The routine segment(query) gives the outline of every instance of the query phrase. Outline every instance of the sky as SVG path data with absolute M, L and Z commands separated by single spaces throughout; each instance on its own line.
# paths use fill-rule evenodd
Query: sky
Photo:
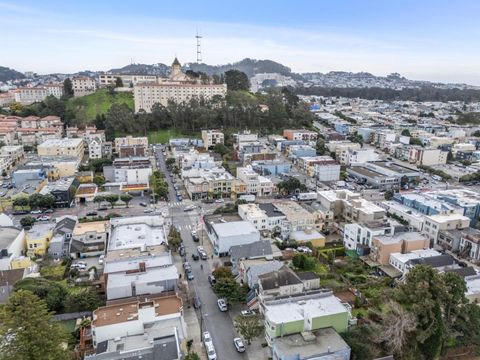
M 124 66 L 132 62 L 149 64 L 158 63 L 170 64 L 176 55 L 182 63 L 196 61 L 196 30 L 202 35 L 201 45 L 203 62 L 214 65 L 236 62 L 244 58 L 269 59 L 282 63 L 296 72 L 365 71 L 378 75 L 386 75 L 395 71 L 411 79 L 447 82 L 458 82 L 480 85 L 480 24 L 478 20 L 480 1 L 474 0 L 294 0 L 241 0 L 126 1 L 122 0 L 43 1 L 0 0 L 0 65 L 23 71 L 32 71 L 42 74 L 56 72 L 74 72 L 82 70 L 105 70 Z

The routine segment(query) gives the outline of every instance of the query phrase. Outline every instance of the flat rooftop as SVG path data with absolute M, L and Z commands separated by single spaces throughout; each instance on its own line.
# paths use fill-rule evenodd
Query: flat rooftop
M 426 237 L 421 234 L 422 233 L 416 232 L 399 232 L 401 233 L 397 233 L 392 236 L 375 236 L 374 238 L 378 240 L 383 244 L 390 244 L 397 243 L 403 241 L 419 241 L 426 240 Z
M 163 224 L 163 218 L 156 216 L 136 216 L 138 217 L 118 218 L 112 219 L 110 222 L 112 227 L 111 234 L 108 246 L 108 251 L 133 248 L 143 248 L 150 246 L 166 244 L 167 241 Z
M 472 275 L 474 276 L 469 276 L 465 277 L 465 281 L 467 286 L 467 290 L 466 294 L 467 296 L 472 295 L 476 295 L 480 294 L 480 275 Z
M 297 301 L 295 298 L 291 298 L 281 303 L 269 303 L 265 304 L 265 313 L 267 318 L 272 322 L 278 324 L 302 320 L 306 317 L 317 317 L 338 314 L 347 312 L 345 306 L 341 303 L 339 299 L 332 295 L 327 295 L 305 300 L 300 297 Z
M 171 296 L 161 296 L 157 297 L 147 296 L 141 296 L 142 301 L 138 300 L 119 304 L 101 307 L 93 312 L 93 320 L 92 325 L 98 327 L 121 323 L 129 321 L 138 320 L 138 315 L 139 309 L 146 307 L 154 307 L 156 316 L 161 316 L 179 313 L 183 309 L 182 300 L 175 295 Z
M 426 249 L 424 250 L 417 250 L 407 253 L 404 254 L 400 253 L 392 253 L 391 256 L 392 257 L 403 263 L 405 263 L 411 260 L 416 259 L 429 257 L 438 256 L 442 254 L 433 249 Z
M 41 223 L 37 222 L 32 227 L 27 233 L 28 239 L 30 240 L 34 240 L 42 238 L 47 234 L 53 230 L 55 226 L 55 223 L 51 222 L 45 222 Z
M 332 328 L 324 328 L 311 333 L 311 332 L 289 335 L 277 338 L 274 339 L 274 346 L 283 356 L 287 356 L 289 358 L 295 358 L 298 356 L 302 359 L 306 359 L 329 354 L 345 349 L 349 349 L 348 345 L 338 333 Z
M 89 232 L 103 233 L 107 231 L 108 227 L 108 221 L 93 221 L 95 222 L 77 223 L 73 231 L 73 236 L 77 236 L 82 235 Z

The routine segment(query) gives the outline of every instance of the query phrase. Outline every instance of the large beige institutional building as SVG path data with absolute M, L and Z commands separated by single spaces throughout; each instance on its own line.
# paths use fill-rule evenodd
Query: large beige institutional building
M 193 97 L 201 97 L 209 99 L 216 95 L 224 97 L 227 91 L 227 84 L 203 84 L 198 82 L 194 79 L 190 78 L 181 71 L 181 65 L 176 57 L 173 63 L 170 77 L 168 79 L 162 78 L 157 78 L 156 82 L 144 83 L 139 83 L 134 86 L 135 113 L 143 110 L 151 113 L 153 105 L 157 103 L 166 106 L 170 99 L 178 103 L 189 100 Z

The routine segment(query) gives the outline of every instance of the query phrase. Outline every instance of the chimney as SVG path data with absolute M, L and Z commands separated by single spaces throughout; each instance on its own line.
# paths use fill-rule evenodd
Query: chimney
M 140 272 L 145 272 L 146 270 L 145 262 L 140 262 L 139 264 L 139 268 Z

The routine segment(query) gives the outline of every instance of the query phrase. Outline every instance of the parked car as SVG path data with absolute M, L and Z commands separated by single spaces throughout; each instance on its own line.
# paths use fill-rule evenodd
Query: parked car
M 241 313 L 242 316 L 246 317 L 250 316 L 254 316 L 255 314 L 255 312 L 251 310 L 242 310 Z
M 151 213 L 155 211 L 152 209 L 144 209 L 145 210 L 142 212 L 146 213 Z
M 224 203 L 224 199 L 217 199 L 216 198 L 215 203 Z
M 95 211 L 90 211 L 92 212 L 88 212 L 87 211 L 86 216 L 96 216 L 99 214 Z
M 192 258 L 194 261 L 198 261 L 200 257 L 198 257 L 200 256 L 196 254 L 192 254 Z
M 34 210 L 30 211 L 30 214 L 40 214 L 43 212 L 41 210 L 37 209 L 38 210 Z
M 186 273 L 187 279 L 189 280 L 193 280 L 194 278 L 193 272 L 191 270 L 187 270 Z
M 212 342 L 212 339 L 210 333 L 208 331 L 204 331 L 206 332 L 203 332 L 202 337 L 203 337 L 203 341 L 204 343 L 207 342 Z
M 237 352 L 241 353 L 245 352 L 245 346 L 241 338 L 234 338 L 233 341 L 235 347 L 237 351 Z
M 98 261 L 100 265 L 103 265 L 104 261 L 105 255 L 100 255 L 99 260 L 100 261 Z
M 213 343 L 214 342 L 208 342 L 210 343 L 206 343 L 205 345 L 207 353 L 208 360 L 216 360 L 217 358 L 215 350 Z
M 209 275 L 208 278 L 208 282 L 209 280 L 210 285 L 212 285 L 212 286 L 216 284 L 216 280 L 214 276 L 213 275 Z
M 42 216 L 40 216 L 36 219 L 39 221 L 48 221 L 52 218 L 50 216 L 44 215 Z
M 228 311 L 228 308 L 225 300 L 223 299 L 218 299 L 217 302 L 218 308 L 219 306 L 220 311 L 224 312 Z
M 193 305 L 195 309 L 200 309 L 202 304 L 201 303 L 200 298 L 197 296 L 195 296 L 193 300 Z
M 143 207 L 147 207 L 148 206 L 147 203 L 143 202 L 140 202 L 139 205 Z

